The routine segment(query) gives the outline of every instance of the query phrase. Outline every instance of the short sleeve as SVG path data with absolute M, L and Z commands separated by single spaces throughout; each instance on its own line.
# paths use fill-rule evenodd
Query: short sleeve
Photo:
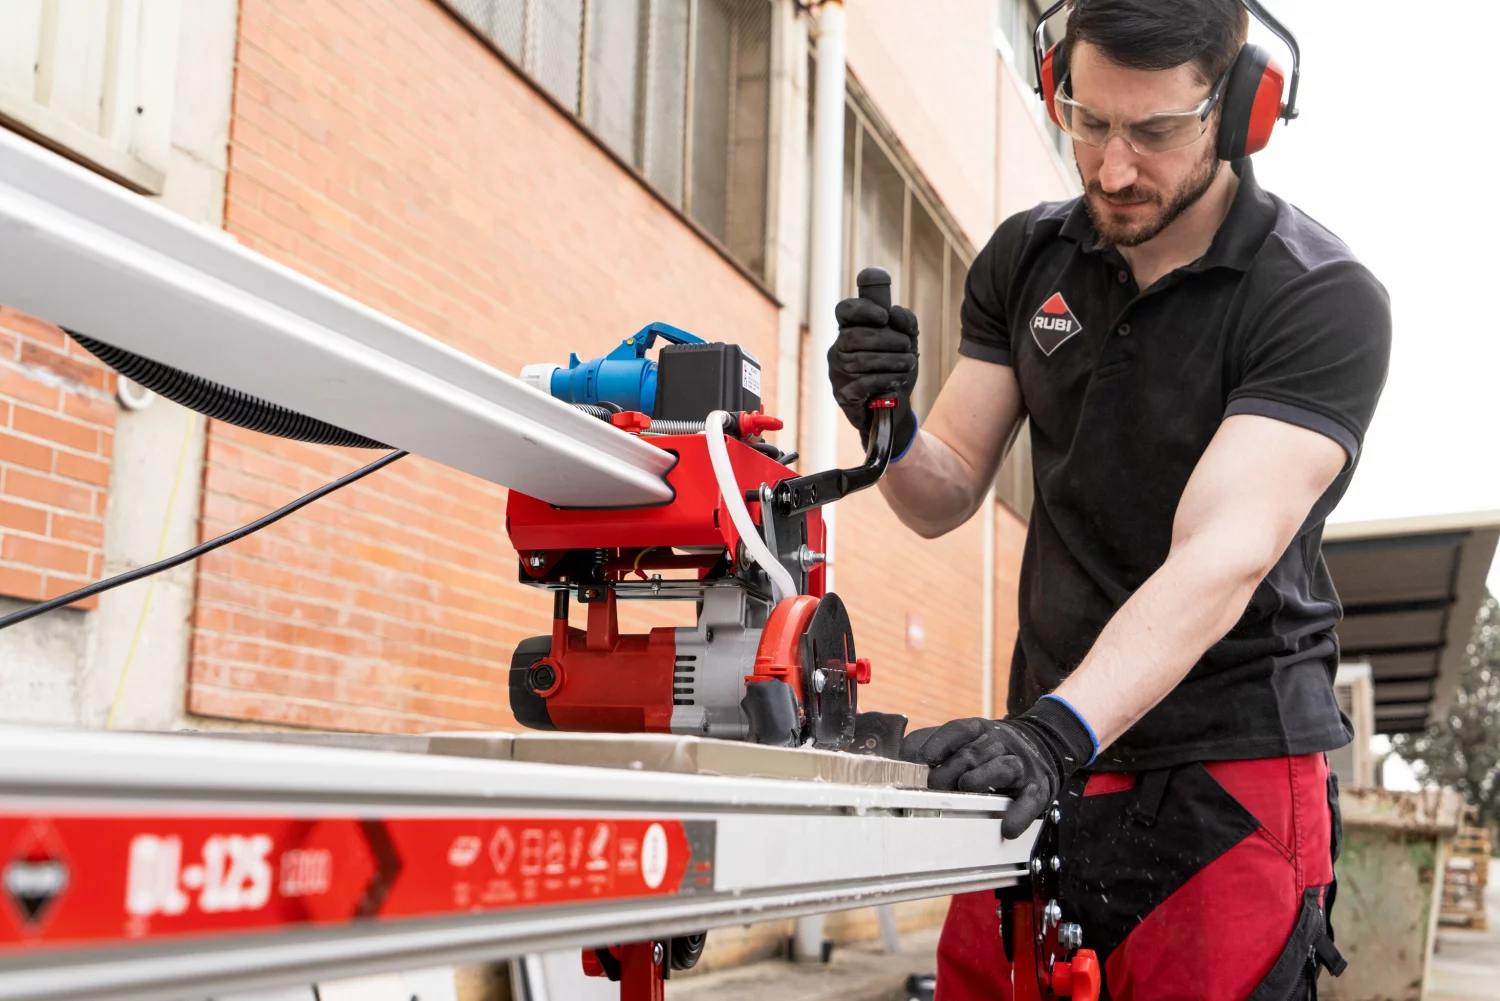
M 1028 213 L 1020 213 L 1006 220 L 975 259 L 968 273 L 960 315 L 961 327 L 960 355 L 982 361 L 1008 366 L 1012 364 L 1008 309 L 1009 287 L 1015 269 L 1014 265 L 1026 236 Z
M 1225 415 L 1255 415 L 1283 421 L 1325 435 L 1345 449 L 1351 466 L 1357 459 L 1386 380 L 1392 338 L 1392 319 L 1388 293 L 1366 268 L 1347 259 L 1317 267 L 1284 286 L 1257 319 L 1241 350 L 1239 383 L 1230 393 Z

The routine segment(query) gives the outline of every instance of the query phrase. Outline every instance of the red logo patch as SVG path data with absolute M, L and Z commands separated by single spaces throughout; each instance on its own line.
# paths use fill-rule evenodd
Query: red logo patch
M 1053 354 L 1062 344 L 1082 331 L 1083 327 L 1066 303 L 1059 291 L 1053 294 L 1035 314 L 1030 324 L 1034 340 L 1046 356 Z

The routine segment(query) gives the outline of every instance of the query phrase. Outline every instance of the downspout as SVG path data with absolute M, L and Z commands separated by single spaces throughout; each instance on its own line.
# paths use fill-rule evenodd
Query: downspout
M 820 470 L 838 467 L 838 413 L 824 360 L 838 334 L 834 310 L 841 297 L 843 278 L 843 192 L 846 74 L 846 12 L 842 0 L 824 0 L 818 6 L 814 121 L 809 319 L 811 349 L 807 357 L 811 369 L 805 469 Z M 818 914 L 797 920 L 793 954 L 798 962 L 822 962 L 824 917 Z M 821 509 L 826 529 L 826 587 L 835 588 L 836 558 L 836 504 Z
M 818 8 L 811 240 L 810 299 L 810 390 L 805 467 L 811 471 L 838 467 L 838 433 L 840 416 L 833 395 L 824 360 L 838 334 L 834 310 L 843 292 L 843 199 L 846 69 L 846 12 L 842 0 L 824 0 Z M 826 584 L 830 591 L 835 587 L 836 557 L 836 504 L 821 509 L 827 532 Z

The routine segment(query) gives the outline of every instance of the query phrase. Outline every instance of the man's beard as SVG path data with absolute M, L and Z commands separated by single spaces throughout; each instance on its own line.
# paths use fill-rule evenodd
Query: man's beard
M 1110 194 L 1113 201 L 1154 203 L 1160 207 L 1154 216 L 1148 219 L 1117 223 L 1106 207 L 1101 210 L 1096 204 L 1096 199 L 1103 200 L 1105 195 L 1099 180 L 1086 184 L 1087 192 L 1085 204 L 1093 226 L 1102 244 L 1128 248 L 1140 246 L 1159 235 L 1205 195 L 1217 177 L 1221 164 L 1214 146 L 1209 145 L 1205 156 L 1198 163 L 1193 173 L 1168 201 L 1159 192 L 1139 190 L 1134 186 Z

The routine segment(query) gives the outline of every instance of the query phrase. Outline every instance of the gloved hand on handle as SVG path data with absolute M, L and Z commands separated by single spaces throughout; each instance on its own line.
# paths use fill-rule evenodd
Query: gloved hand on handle
M 1001 826 L 1004 839 L 1018 838 L 1051 805 L 1067 778 L 1092 762 L 1100 747 L 1090 725 L 1064 700 L 1048 694 L 1020 716 L 999 720 L 974 718 L 952 721 L 942 726 L 914 731 L 906 736 L 901 749 L 901 759 L 930 766 L 929 787 L 938 790 L 1001 794 L 1014 799 Z
M 868 403 L 881 397 L 895 397 L 897 404 L 893 417 L 894 438 L 891 456 L 898 460 L 910 447 L 917 434 L 918 422 L 910 403 L 917 377 L 919 332 L 917 318 L 910 310 L 899 306 L 886 307 L 868 298 L 851 298 L 839 303 L 835 310 L 840 333 L 828 356 L 830 381 L 838 404 L 861 435 L 861 442 L 867 446 L 874 415 Z

